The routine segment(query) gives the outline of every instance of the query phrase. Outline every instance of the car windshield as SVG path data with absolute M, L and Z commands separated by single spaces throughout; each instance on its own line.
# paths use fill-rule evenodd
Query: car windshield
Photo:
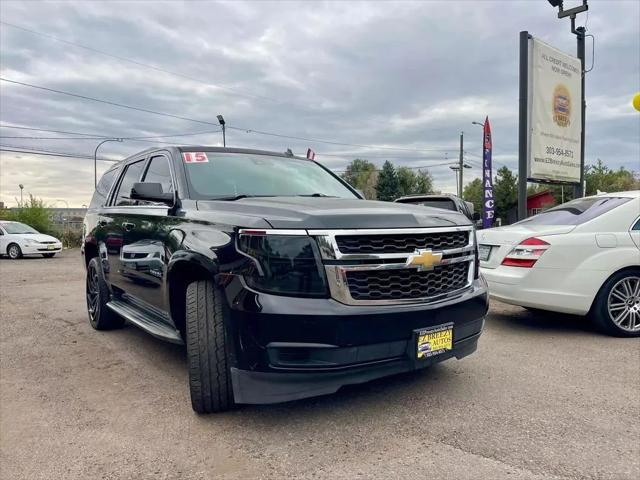
M 517 223 L 523 225 L 579 225 L 595 218 L 631 200 L 629 197 L 592 197 L 576 199 L 545 211 L 534 216 Z
M 348 198 L 358 198 L 350 189 L 330 173 L 313 161 L 301 159 L 255 154 L 203 152 L 207 155 L 198 157 L 200 161 L 190 162 L 187 152 L 185 162 L 190 191 L 190 196 L 195 199 L 231 199 L 244 196 L 322 196 Z
M 38 234 L 39 232 L 29 226 L 19 222 L 11 222 L 9 223 L 3 223 L 1 224 L 5 231 L 9 234 Z

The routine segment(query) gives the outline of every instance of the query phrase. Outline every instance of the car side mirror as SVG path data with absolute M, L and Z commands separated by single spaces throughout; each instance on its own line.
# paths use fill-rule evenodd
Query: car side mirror
M 165 203 L 172 206 L 174 202 L 174 194 L 170 192 L 164 192 L 161 183 L 144 182 L 134 183 L 134 184 L 131 190 L 130 197 L 132 199 L 154 202 Z
M 474 212 L 472 218 L 475 221 L 477 221 L 481 219 L 481 216 L 479 212 Z

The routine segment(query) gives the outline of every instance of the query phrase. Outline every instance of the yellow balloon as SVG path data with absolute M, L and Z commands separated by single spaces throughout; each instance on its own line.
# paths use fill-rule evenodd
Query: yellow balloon
M 635 109 L 640 112 L 640 92 L 638 92 L 634 97 L 632 102 Z

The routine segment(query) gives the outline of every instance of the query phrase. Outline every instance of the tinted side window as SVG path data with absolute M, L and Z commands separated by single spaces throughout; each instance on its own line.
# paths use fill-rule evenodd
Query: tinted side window
M 130 200 L 129 196 L 134 183 L 138 182 L 141 176 L 145 161 L 141 160 L 127 166 L 119 187 L 116 199 L 113 205 L 120 206 L 136 205 L 138 203 L 134 200 Z
M 173 183 L 172 185 L 170 166 L 167 157 L 163 156 L 155 156 L 157 157 L 152 157 L 146 172 L 143 182 L 156 183 L 162 184 L 163 192 L 168 193 L 173 191 Z
M 640 229 L 640 218 L 635 224 L 632 229 L 632 230 L 637 231 L 639 231 Z
M 96 208 L 104 206 L 106 202 L 107 197 L 112 186 L 115 180 L 118 169 L 113 169 L 108 171 L 103 175 L 98 183 L 90 204 L 89 208 Z

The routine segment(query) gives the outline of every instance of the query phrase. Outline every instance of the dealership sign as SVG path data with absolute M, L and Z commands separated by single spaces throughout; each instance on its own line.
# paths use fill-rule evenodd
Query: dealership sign
M 483 224 L 483 228 L 491 228 L 494 220 L 495 204 L 493 188 L 492 171 L 492 144 L 490 124 L 487 116 L 484 123 L 483 144 L 483 214 L 482 218 Z
M 581 134 L 581 63 L 578 58 L 568 55 L 534 38 L 530 38 L 528 52 L 528 116 L 527 175 L 530 180 L 540 181 L 580 183 Z

